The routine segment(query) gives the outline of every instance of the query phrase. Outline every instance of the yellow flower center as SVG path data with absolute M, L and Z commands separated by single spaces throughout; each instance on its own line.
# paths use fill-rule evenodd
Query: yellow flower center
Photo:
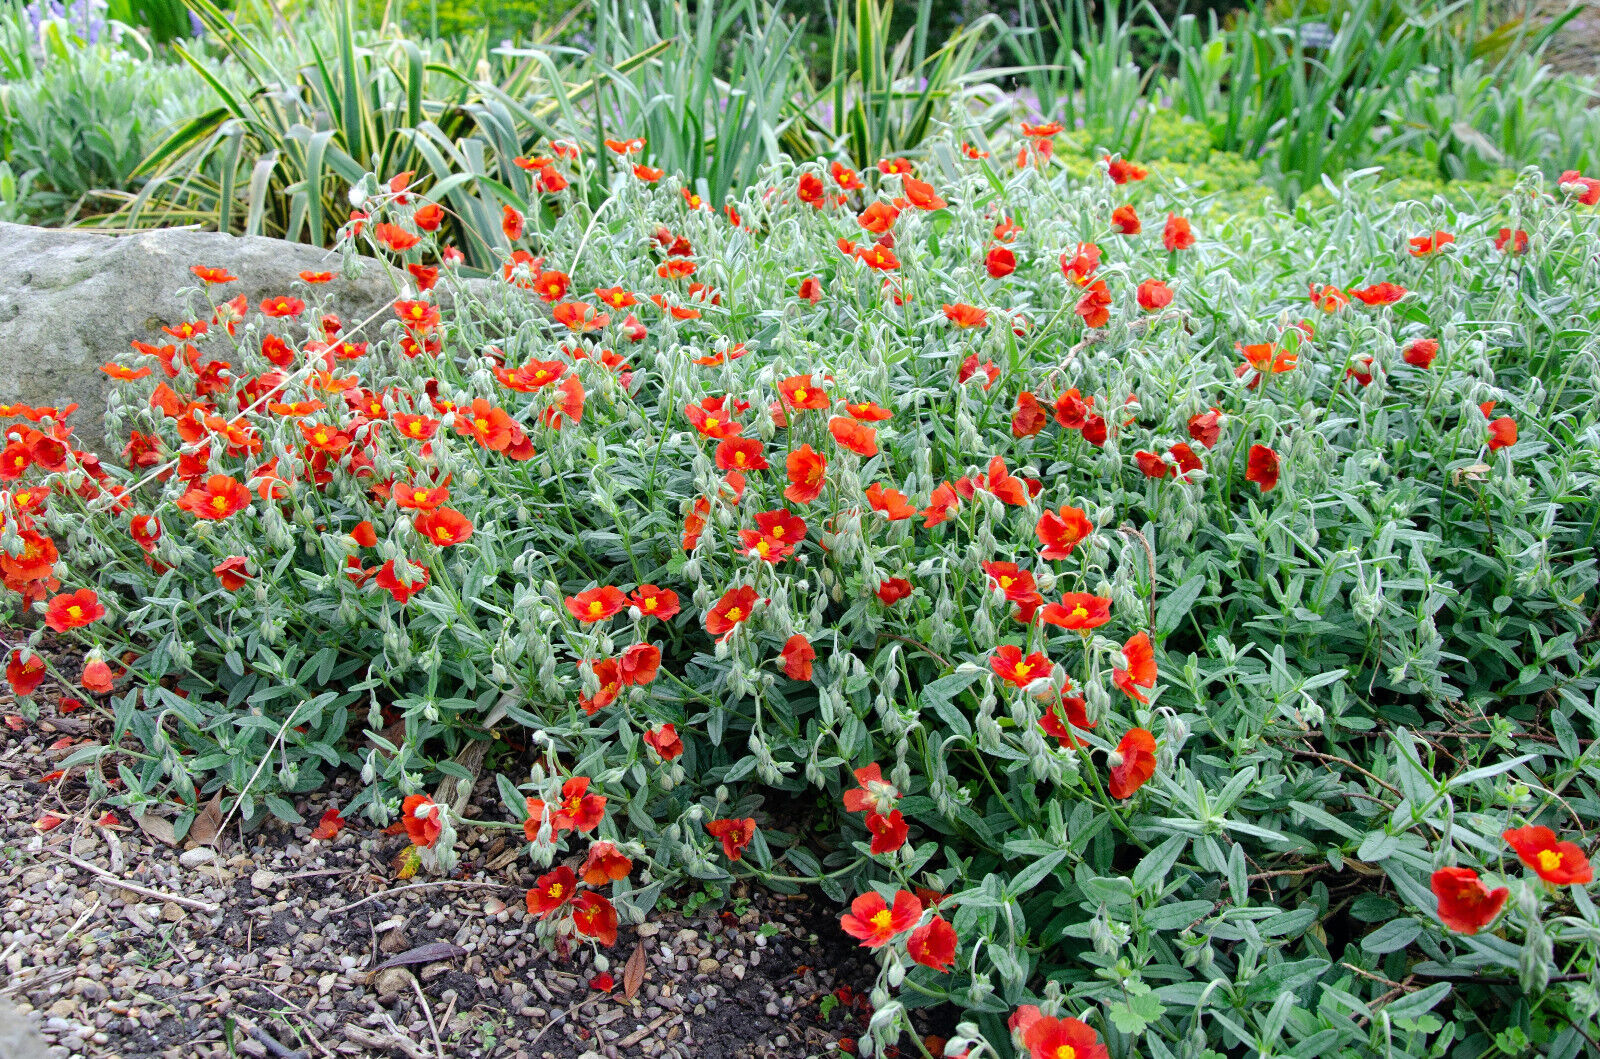
M 224 496 L 218 495 L 212 498 L 211 505 L 215 510 L 220 511 L 226 509 L 228 502 Z
M 1088 611 L 1082 604 L 1078 604 L 1071 612 L 1071 617 L 1078 620 L 1084 619 L 1088 617 Z
M 79 620 L 82 616 L 83 612 L 81 607 L 77 605 L 72 605 L 67 608 L 67 613 L 70 618 L 74 620 Z
M 1536 855 L 1539 868 L 1547 873 L 1561 868 L 1562 860 L 1560 853 L 1554 850 L 1540 850 Z
M 1058 1047 L 1055 1052 L 1055 1059 L 1075 1059 L 1076 1055 L 1076 1049 L 1070 1045 L 1063 1044 Z
M 720 420 L 714 417 L 709 417 L 705 420 L 707 428 L 715 428 L 720 424 Z
M 764 538 L 757 542 L 757 550 L 760 555 L 764 557 L 770 553 L 771 547 L 771 543 Z
M 559 900 L 564 892 L 564 886 L 560 883 L 552 883 L 548 891 L 548 895 L 551 900 Z
M 771 536 L 776 539 L 782 539 L 785 533 L 785 527 L 781 526 L 775 526 L 771 532 Z
M 644 601 L 644 610 L 649 611 L 656 609 L 657 603 L 657 596 L 649 596 Z
M 1019 663 L 1016 667 L 1016 673 L 1019 678 L 1026 678 L 1033 668 L 1031 664 L 1027 663 Z
M 489 427 L 490 423 L 486 418 L 481 417 L 474 419 L 474 424 L 477 429 L 481 431 L 486 431 Z
M 870 921 L 874 928 L 878 930 L 886 930 L 890 928 L 891 920 L 891 912 L 887 909 L 883 909 L 873 915 Z
M 1002 589 L 1008 590 L 1014 582 L 1013 578 L 1009 576 L 1001 576 L 998 580 Z
M 593 601 L 588 605 L 589 613 L 593 615 L 598 615 L 602 613 L 604 608 L 602 602 L 598 601 Z
M 803 388 L 798 388 L 794 394 L 794 398 L 797 403 L 805 401 L 808 392 Z
M 736 606 L 730 608 L 727 612 L 727 616 L 728 620 L 736 622 L 740 620 L 743 616 L 743 610 Z
M 325 444 L 328 440 L 328 433 L 324 430 L 319 429 L 315 435 L 315 440 L 320 444 Z

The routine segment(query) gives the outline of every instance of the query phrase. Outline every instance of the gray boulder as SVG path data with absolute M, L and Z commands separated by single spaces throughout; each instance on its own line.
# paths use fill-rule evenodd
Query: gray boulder
M 328 251 L 274 239 L 172 229 L 124 234 L 0 224 L 0 404 L 61 405 L 75 401 L 81 408 L 70 420 L 81 445 L 108 457 L 102 419 L 111 382 L 98 368 L 137 340 L 160 344 L 172 341 L 160 328 L 194 318 L 194 312 L 176 292 L 198 286 L 190 265 L 220 266 L 239 278 L 222 289 L 224 298 L 245 294 L 254 310 L 266 296 L 289 293 L 299 271 L 339 271 L 340 257 Z M 333 308 L 348 324 L 367 317 L 393 300 L 402 273 L 369 258 L 355 280 L 338 277 L 329 285 Z

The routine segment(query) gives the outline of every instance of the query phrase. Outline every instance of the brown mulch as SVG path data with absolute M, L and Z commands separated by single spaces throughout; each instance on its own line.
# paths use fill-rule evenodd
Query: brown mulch
M 345 774 L 298 806 L 304 826 L 272 820 L 248 833 L 234 823 L 215 848 L 166 843 L 135 826 L 123 811 L 114 827 L 97 823 L 109 807 L 88 805 L 81 770 L 48 784 L 39 782 L 74 745 L 94 740 L 105 723 L 92 706 L 64 718 L 47 706 L 38 720 L 0 731 L 0 997 L 21 1009 L 55 1056 L 316 1059 L 364 1055 L 606 1059 L 637 1056 L 717 1059 L 826 1056 L 851 1051 L 869 1013 L 863 996 L 876 967 L 837 927 L 837 908 L 823 897 L 776 895 L 739 886 L 718 900 L 700 890 L 679 890 L 605 952 L 614 984 L 607 992 L 587 947 L 560 958 L 535 942 L 522 900 L 537 871 L 500 832 L 463 825 L 456 879 L 395 881 L 389 860 L 407 843 L 354 820 L 331 842 L 308 838 L 324 807 L 347 804 L 360 779 Z M 624 965 L 641 948 L 646 972 L 629 998 Z M 493 779 L 486 776 L 472 803 L 494 804 Z M 64 822 L 44 832 L 35 823 L 48 812 Z M 69 855 L 112 875 L 114 882 L 69 861 Z M 0 714 L 15 713 L 0 691 Z

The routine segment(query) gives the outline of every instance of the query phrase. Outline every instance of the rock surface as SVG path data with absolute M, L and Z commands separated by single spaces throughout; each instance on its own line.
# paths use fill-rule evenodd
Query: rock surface
M 189 270 L 194 263 L 226 268 L 239 279 L 225 288 L 225 298 L 245 294 L 253 309 L 268 295 L 291 293 L 291 284 L 301 270 L 338 270 L 339 256 L 317 248 L 273 239 L 174 229 L 126 234 L 40 228 L 0 222 L 0 405 L 16 401 L 37 405 L 80 404 L 71 421 L 82 446 L 105 453 L 102 417 L 111 380 L 97 369 L 136 339 L 161 344 L 171 341 L 160 329 L 198 315 L 176 292 L 200 286 Z M 330 285 L 334 310 L 349 322 L 365 317 L 393 299 L 395 287 L 380 263 L 369 260 L 357 279 L 336 278 Z
M 25 1016 L 11 1005 L 0 999 L 0 1056 L 4 1059 L 46 1059 L 47 1053 L 44 1045 L 36 1034 Z

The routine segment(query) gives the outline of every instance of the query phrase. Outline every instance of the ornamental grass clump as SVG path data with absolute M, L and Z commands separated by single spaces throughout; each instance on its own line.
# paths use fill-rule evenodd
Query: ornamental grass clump
M 108 363 L 119 465 L 76 450 L 62 409 L 7 407 L 1 569 L 12 605 L 87 650 L 84 672 L 57 672 L 30 638 L 7 655 L 20 711 L 45 679 L 98 697 L 115 730 L 60 762 L 135 816 L 179 806 L 178 829 L 216 791 L 245 819 L 298 817 L 292 800 L 344 766 L 365 780 L 342 814 L 407 833 L 402 871 L 448 871 L 462 805 L 447 782 L 492 769 L 504 804 L 472 824 L 521 830 L 538 877 L 526 908 L 551 946 L 608 945 L 680 878 L 816 887 L 840 903 L 840 927 L 882 962 L 863 1054 L 916 1047 L 914 1009 L 948 1002 L 960 1017 L 946 1054 L 1060 1056 L 1517 1049 L 1527 1041 L 1570 1056 L 1596 1035 L 1596 910 L 1586 891 L 1597 807 L 1595 559 L 1600 266 L 1593 180 L 1524 178 L 1510 197 L 1470 208 L 1391 201 L 1364 176 L 1291 213 L 1235 214 L 1120 157 L 1072 180 L 1052 151 L 1060 125 L 1038 125 L 1000 153 L 947 145 L 922 162 L 776 166 L 745 197 L 712 203 L 610 142 L 622 166 L 603 206 L 568 197 L 595 160 L 569 141 L 527 161 L 559 209 L 501 220 L 512 249 L 490 281 L 464 281 L 427 188 L 381 173 L 364 179 L 330 271 L 285 278 L 282 296 L 245 305 L 215 262 L 196 262 L 192 316 Z M 359 247 L 395 262 L 396 300 L 374 320 L 338 320 L 322 304 Z

